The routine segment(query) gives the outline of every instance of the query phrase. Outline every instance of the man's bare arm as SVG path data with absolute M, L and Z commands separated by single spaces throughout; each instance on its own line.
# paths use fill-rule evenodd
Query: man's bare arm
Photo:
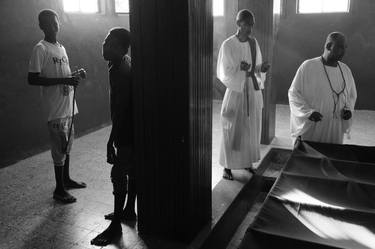
M 29 72 L 28 75 L 28 82 L 30 85 L 43 86 L 48 86 L 59 85 L 63 84 L 66 85 L 77 86 L 79 82 L 79 78 L 75 76 L 62 78 L 50 78 L 40 77 L 40 73 L 33 73 Z

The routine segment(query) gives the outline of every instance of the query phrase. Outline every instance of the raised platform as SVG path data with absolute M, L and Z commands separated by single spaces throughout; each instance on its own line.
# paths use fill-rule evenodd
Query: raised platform
M 273 185 L 255 218 L 247 231 L 239 248 L 254 249 L 299 248 L 328 248 L 363 249 L 374 248 L 375 242 L 375 191 L 375 147 L 370 147 L 350 145 L 339 145 L 305 142 L 300 142 L 293 151 L 290 158 Z

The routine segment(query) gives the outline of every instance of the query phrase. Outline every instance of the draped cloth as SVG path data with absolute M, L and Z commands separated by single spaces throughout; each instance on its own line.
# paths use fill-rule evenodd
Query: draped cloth
M 245 235 L 239 248 L 268 249 L 291 248 L 299 248 L 308 249 L 315 248 L 335 249 L 339 248 L 352 249 L 373 249 L 375 244 L 375 147 L 321 143 L 301 141 L 294 149 L 275 182 Z
M 221 111 L 222 137 L 219 162 L 223 167 L 231 169 L 240 169 L 250 167 L 252 163 L 260 160 L 260 142 L 263 100 L 262 91 L 254 89 L 252 77 L 246 77 L 246 72 L 240 70 L 240 63 L 243 61 L 252 64 L 252 54 L 248 41 L 240 42 L 237 37 L 233 35 L 223 42 L 219 51 L 217 63 L 217 78 L 227 87 L 223 101 Z M 264 87 L 265 74 L 260 72 L 262 61 L 262 55 L 257 41 L 255 39 L 256 51 L 256 64 L 254 70 L 256 82 L 261 90 Z M 251 65 L 250 71 L 253 66 Z
M 355 84 L 351 71 L 346 64 L 339 62 L 339 66 L 335 67 L 327 66 L 323 65 L 320 57 L 307 60 L 299 67 L 288 92 L 289 101 L 291 113 L 290 120 L 291 135 L 294 139 L 300 136 L 304 140 L 327 143 L 343 144 L 344 133 L 349 134 L 352 123 L 353 117 L 348 120 L 341 119 L 341 113 L 344 108 L 352 111 L 353 113 L 357 95 Z M 315 110 L 323 115 L 322 121 L 316 122 L 310 121 L 308 118 Z

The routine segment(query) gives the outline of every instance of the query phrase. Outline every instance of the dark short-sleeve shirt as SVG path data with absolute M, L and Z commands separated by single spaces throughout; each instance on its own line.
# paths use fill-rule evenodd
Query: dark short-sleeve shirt
M 119 132 L 115 135 L 114 140 L 115 146 L 119 148 L 122 147 L 129 147 L 133 148 L 134 143 L 133 130 L 133 110 L 132 87 L 132 79 L 130 57 L 124 55 L 124 57 L 120 64 L 115 64 L 111 62 L 108 64 L 109 68 L 110 96 L 110 102 L 112 125 Z

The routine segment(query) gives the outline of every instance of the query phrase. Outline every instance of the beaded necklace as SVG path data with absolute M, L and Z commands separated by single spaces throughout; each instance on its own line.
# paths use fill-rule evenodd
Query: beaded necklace
M 339 101 L 340 95 L 343 94 L 345 95 L 346 85 L 345 76 L 344 78 L 343 72 L 339 63 L 336 64 L 338 65 L 343 81 L 343 89 L 342 87 L 341 91 L 338 92 L 337 93 L 333 87 L 324 63 L 323 57 L 321 55 L 321 59 L 325 74 L 328 80 L 330 88 L 332 93 L 334 105 L 333 112 L 333 116 L 336 117 L 335 113 L 336 111 L 337 105 Z

